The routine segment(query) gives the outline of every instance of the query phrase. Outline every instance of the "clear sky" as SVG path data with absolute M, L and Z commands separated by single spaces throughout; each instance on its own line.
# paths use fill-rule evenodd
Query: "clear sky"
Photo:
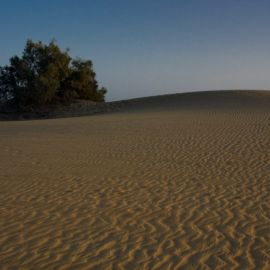
M 93 60 L 99 84 L 108 88 L 107 100 L 113 100 L 144 96 L 197 90 L 220 89 L 270 89 L 270 0 L 88 0 L 0 0 L 0 65 L 6 65 L 11 56 L 21 53 L 28 38 L 38 41 L 49 42 L 52 38 L 56 38 L 57 42 L 63 49 L 67 47 L 71 48 L 71 55 Z

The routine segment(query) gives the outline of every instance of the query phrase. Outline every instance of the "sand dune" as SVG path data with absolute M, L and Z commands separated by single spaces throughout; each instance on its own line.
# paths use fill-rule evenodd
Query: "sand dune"
M 110 110 L 119 112 L 84 117 L 44 120 L 0 122 L 0 265 L 0 269 L 266 269 L 270 269 L 270 92 L 232 91 L 228 92 L 211 92 L 164 96 L 123 101 L 111 105 Z
M 264 109 L 268 109 L 270 105 L 269 91 L 239 90 L 220 90 L 218 91 L 208 91 L 174 94 L 147 97 L 125 100 L 102 103 L 96 103 L 91 101 L 83 100 L 78 101 L 69 105 L 55 106 L 40 108 L 38 112 L 25 112 L 19 114 L 11 110 L 0 109 L 0 120 L 24 120 L 49 119 L 84 116 L 88 116 L 97 114 L 125 112 L 143 112 L 183 110 L 213 110 L 228 109 L 233 110 L 246 109 L 251 110 Z

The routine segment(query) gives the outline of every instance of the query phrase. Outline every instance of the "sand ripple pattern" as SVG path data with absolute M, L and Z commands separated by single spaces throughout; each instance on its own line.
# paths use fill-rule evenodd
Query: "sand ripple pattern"
M 0 191 L 0 269 L 204 269 L 270 269 L 270 111 L 180 110 L 165 112 L 124 113 L 78 118 L 20 122 L 0 122 Z

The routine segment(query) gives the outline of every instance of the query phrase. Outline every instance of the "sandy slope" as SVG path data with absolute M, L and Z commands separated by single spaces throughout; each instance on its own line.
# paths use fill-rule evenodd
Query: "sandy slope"
M 0 269 L 270 269 L 270 105 L 270 93 L 228 92 L 222 100 L 221 93 L 213 93 L 206 98 L 195 93 L 185 102 L 179 98 L 178 104 L 174 95 L 165 102 L 163 97 L 149 98 L 125 103 L 123 111 L 128 111 L 129 105 L 133 108 L 130 113 L 124 112 L 77 118 L 13 122 L 0 122 Z M 134 102 L 140 109 L 134 110 Z

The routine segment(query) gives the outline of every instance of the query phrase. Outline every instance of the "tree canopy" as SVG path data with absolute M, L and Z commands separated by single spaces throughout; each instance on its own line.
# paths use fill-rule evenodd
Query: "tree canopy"
M 1 103 L 8 103 L 13 104 L 19 108 L 36 107 L 43 105 L 61 102 L 70 102 L 76 99 L 86 99 L 98 102 L 104 101 L 106 92 L 105 88 L 99 89 L 92 63 L 90 60 L 72 59 L 69 54 L 68 50 L 62 51 L 58 46 L 54 40 L 47 45 L 40 42 L 35 42 L 28 40 L 21 57 L 17 56 L 13 56 L 10 60 L 10 65 L 0 67 L 0 99 Z

